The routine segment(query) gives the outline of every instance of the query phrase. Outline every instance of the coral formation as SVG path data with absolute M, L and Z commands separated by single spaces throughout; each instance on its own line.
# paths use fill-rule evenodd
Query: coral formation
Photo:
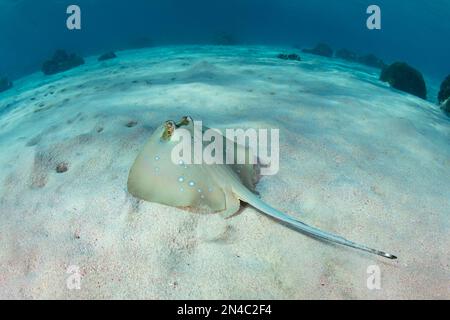
M 329 45 L 322 43 L 318 43 L 314 48 L 308 49 L 304 49 L 302 50 L 303 52 L 317 55 L 328 57 L 332 57 L 333 55 L 333 50 Z
M 348 61 L 355 62 L 372 67 L 376 68 L 383 69 L 387 66 L 386 65 L 383 60 L 379 58 L 373 54 L 359 55 L 356 53 L 347 49 L 341 49 L 336 52 L 335 57 Z
M 103 61 L 113 59 L 117 57 L 117 55 L 112 51 L 105 53 L 101 55 L 98 59 L 98 61 Z
M 421 98 L 426 99 L 427 93 L 426 85 L 422 74 L 417 70 L 405 63 L 401 62 L 396 62 L 383 69 L 383 70 L 380 76 L 380 80 L 389 83 L 391 87 L 412 94 Z
M 337 50 L 335 56 L 338 58 L 345 60 L 354 62 L 358 60 L 358 55 L 354 52 L 347 49 L 339 49 L 341 50 Z
M 293 53 L 289 54 L 279 54 L 276 56 L 280 59 L 286 60 L 301 61 L 301 57 L 297 54 Z
M 450 96 L 450 76 L 449 74 L 443 82 L 442 82 L 438 96 L 438 102 L 441 103 L 442 103 L 447 100 Z M 447 102 L 448 104 L 448 101 Z
M 359 56 L 357 59 L 358 62 L 365 65 L 376 68 L 383 69 L 387 67 L 387 65 L 379 58 L 372 54 L 366 54 L 368 55 Z
M 76 54 L 69 54 L 63 50 L 57 50 L 52 58 L 53 59 L 48 60 L 43 64 L 42 68 L 42 72 L 47 75 L 50 75 L 62 72 L 76 67 L 84 64 L 84 59 Z
M 444 102 L 442 103 L 441 108 L 449 117 L 450 115 L 450 98 L 449 98 Z
M 11 88 L 12 88 L 13 84 L 12 83 L 8 78 L 4 77 L 0 77 L 0 92 L 6 91 L 7 90 Z

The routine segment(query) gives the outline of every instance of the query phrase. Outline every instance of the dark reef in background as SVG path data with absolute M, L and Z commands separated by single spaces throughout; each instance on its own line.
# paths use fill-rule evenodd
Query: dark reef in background
M 384 61 L 372 54 L 367 54 L 369 55 L 366 55 L 358 57 L 358 62 L 360 62 L 362 64 L 372 67 L 381 69 L 385 69 L 387 66 L 384 62 Z
M 117 58 L 117 55 L 113 52 L 112 51 L 101 55 L 101 56 L 98 57 L 98 61 L 103 61 L 112 59 Z
M 427 92 L 426 85 L 422 74 L 417 70 L 405 63 L 401 62 L 396 62 L 383 69 L 383 70 L 380 76 L 380 80 L 389 83 L 391 87 L 412 94 L 426 100 Z
M 12 88 L 13 84 L 8 78 L 4 77 L 0 77 L 0 92 L 6 91 L 7 90 L 11 88 Z
M 293 53 L 289 54 L 283 54 L 281 53 L 277 55 L 278 58 L 284 60 L 301 61 L 301 57 L 297 54 Z
M 360 56 L 354 52 L 346 49 L 341 49 L 336 52 L 335 57 L 338 58 L 348 61 L 352 62 L 356 62 L 365 65 L 376 68 L 383 69 L 387 67 L 383 60 L 372 54 L 369 54 Z
M 449 98 L 441 105 L 441 109 L 449 116 L 450 116 L 450 98 Z
M 450 76 L 449 74 L 443 82 L 442 82 L 438 96 L 438 102 L 441 106 L 441 108 L 449 117 L 450 115 Z
M 337 50 L 335 56 L 338 58 L 348 61 L 354 62 L 358 61 L 358 56 L 356 53 L 346 49 L 339 49 L 341 50 Z
M 442 103 L 450 97 L 450 76 L 449 74 L 443 82 L 442 82 L 438 96 L 438 101 L 440 105 Z
M 51 75 L 71 69 L 84 64 L 83 58 L 75 54 L 68 54 L 63 50 L 57 50 L 54 55 L 52 59 L 45 62 L 42 67 L 42 72 L 47 75 Z
M 302 50 L 303 52 L 317 55 L 328 57 L 332 57 L 333 55 L 333 50 L 329 45 L 322 43 L 318 43 L 314 48 L 310 49 L 304 49 Z

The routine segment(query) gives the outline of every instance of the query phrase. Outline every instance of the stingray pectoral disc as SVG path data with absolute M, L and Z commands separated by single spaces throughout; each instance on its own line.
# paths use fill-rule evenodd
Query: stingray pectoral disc
M 127 184 L 128 190 L 133 196 L 146 201 L 158 203 L 176 207 L 184 207 L 194 209 L 207 209 L 214 212 L 226 210 L 225 198 L 225 194 L 221 185 L 216 182 L 217 178 L 213 176 L 211 168 L 206 168 L 202 165 L 176 163 L 172 162 L 171 153 L 175 144 L 170 139 L 166 140 L 161 139 L 164 134 L 164 126 L 156 130 L 137 157 L 130 170 Z

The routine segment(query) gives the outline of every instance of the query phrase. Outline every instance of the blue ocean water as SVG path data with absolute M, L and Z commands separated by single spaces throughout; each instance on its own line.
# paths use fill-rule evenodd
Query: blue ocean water
M 325 42 L 336 48 L 346 48 L 363 53 L 373 53 L 388 62 L 400 60 L 415 66 L 427 76 L 440 81 L 450 72 L 450 44 L 447 39 L 450 32 L 448 17 L 450 13 L 450 2 L 446 0 L 415 0 L 411 1 L 395 0 L 347 0 L 343 1 L 329 0 L 236 0 L 218 1 L 204 0 L 130 0 L 126 1 L 88 0 L 67 1 L 63 0 L 0 0 L 0 73 L 14 79 L 39 69 L 42 62 L 50 56 L 56 48 L 60 48 L 86 55 L 138 45 L 186 44 L 209 43 L 215 38 L 226 35 L 240 43 L 249 44 L 272 44 L 292 46 L 310 46 L 318 42 Z M 79 5 L 82 12 L 82 30 L 70 31 L 66 28 L 66 8 L 73 3 Z M 366 28 L 367 6 L 375 4 L 381 8 L 382 30 L 370 30 Z

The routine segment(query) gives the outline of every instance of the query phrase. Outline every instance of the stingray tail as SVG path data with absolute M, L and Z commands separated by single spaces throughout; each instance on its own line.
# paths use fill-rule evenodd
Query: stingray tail
M 355 243 L 340 236 L 329 233 L 308 225 L 291 217 L 284 213 L 268 205 L 253 195 L 248 192 L 245 192 L 245 196 L 241 199 L 250 204 L 257 209 L 266 214 L 278 220 L 286 223 L 298 231 L 319 239 L 350 247 L 384 257 L 390 259 L 397 259 L 397 257 L 391 254 L 379 250 L 373 249 L 363 245 Z

